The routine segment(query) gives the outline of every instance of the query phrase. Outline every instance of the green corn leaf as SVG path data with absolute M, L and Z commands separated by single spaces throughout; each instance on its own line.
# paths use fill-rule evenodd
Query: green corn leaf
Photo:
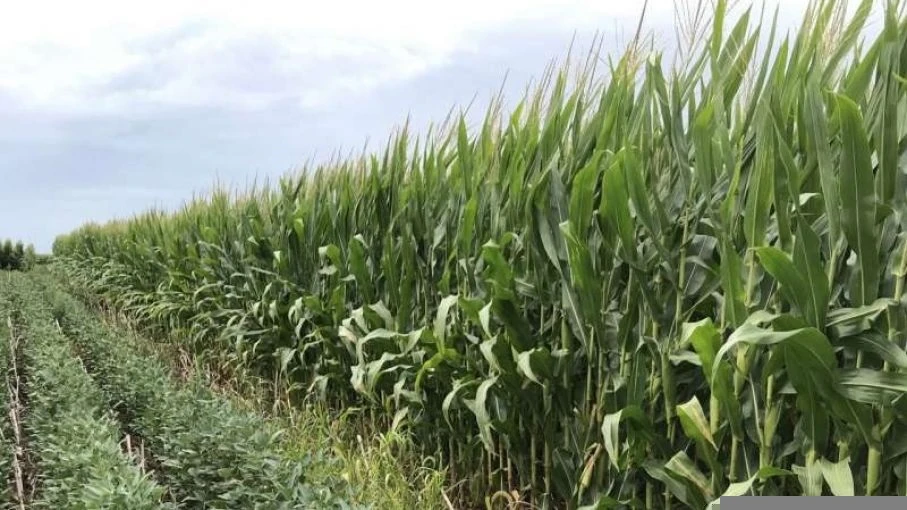
M 630 422 L 627 428 L 628 438 L 639 438 L 651 444 L 657 452 L 665 452 L 667 445 L 663 438 L 658 437 L 649 418 L 641 408 L 633 404 L 613 413 L 606 414 L 602 420 L 601 432 L 603 436 L 603 443 L 611 464 L 616 468 L 621 469 L 621 460 L 620 423 L 625 422 Z
M 894 304 L 892 300 L 888 298 L 880 298 L 870 304 L 853 308 L 839 308 L 829 312 L 827 319 L 827 326 L 830 327 L 851 325 L 857 322 L 865 320 L 871 321 L 878 317 L 889 305 Z
M 712 384 L 712 371 L 716 355 L 720 347 L 721 341 L 720 334 L 711 319 L 707 318 L 694 323 L 684 323 L 682 330 L 682 339 L 683 343 L 690 342 L 699 358 L 705 376 L 710 385 Z
M 709 429 L 709 425 L 698 399 L 694 396 L 691 400 L 676 407 L 677 415 L 681 422 L 682 427 L 686 435 L 690 438 L 700 442 L 706 443 L 716 450 L 718 449 Z
M 863 403 L 890 406 L 893 400 L 907 393 L 907 373 L 882 371 L 878 370 L 860 368 L 841 370 L 840 383 L 843 395 L 852 400 Z
M 834 338 L 840 338 L 858 335 L 868 331 L 872 328 L 874 323 L 893 301 L 887 298 L 879 298 L 871 304 L 854 308 L 841 308 L 829 311 L 826 321 L 826 329 Z
M 827 121 L 824 105 L 819 87 L 816 81 L 811 79 L 807 84 L 805 92 L 806 96 L 804 106 L 806 122 L 806 139 L 809 149 L 808 153 L 815 157 L 818 167 L 824 205 L 830 233 L 829 244 L 833 246 L 837 244 L 841 230 L 841 201 L 838 185 L 839 175 L 834 166 L 827 128 Z
M 798 477 L 803 492 L 803 496 L 822 496 L 823 475 L 821 467 L 818 462 L 810 462 L 805 466 L 793 465 L 793 471 Z
M 628 262 L 634 262 L 637 256 L 633 223 L 629 209 L 629 200 L 623 167 L 618 160 L 605 170 L 603 180 L 602 203 L 600 207 L 600 213 L 604 222 L 609 227 L 610 231 L 616 233 L 621 242 L 622 247 L 621 251 Z
M 856 39 L 860 36 L 861 31 L 865 24 L 871 13 L 873 2 L 872 0 L 862 0 L 855 10 L 846 27 L 840 28 L 840 33 L 838 36 L 838 43 L 834 52 L 829 58 L 829 63 L 826 69 L 827 74 L 833 72 L 837 69 L 837 63 L 844 58 Z M 865 55 L 864 59 L 870 61 L 875 60 L 869 55 Z
M 820 256 L 821 243 L 818 237 L 811 227 L 804 221 L 798 221 L 797 231 L 793 257 L 794 265 L 805 281 L 807 291 L 804 306 L 808 312 L 807 319 L 813 326 L 820 329 L 824 329 L 828 309 L 829 293 L 827 280 Z
M 594 197 L 601 175 L 601 162 L 604 152 L 599 150 L 576 175 L 573 180 L 570 199 L 570 221 L 574 228 L 575 235 L 582 237 L 586 235 L 593 218 Z
M 907 354 L 897 344 L 892 342 L 886 337 L 876 332 L 868 331 L 857 335 L 845 337 L 838 340 L 836 344 L 858 351 L 869 352 L 877 355 L 886 362 L 897 368 L 907 370 Z
M 830 344 L 825 336 L 815 328 L 803 328 L 786 331 L 775 331 L 762 328 L 750 323 L 746 323 L 736 329 L 722 346 L 716 355 L 716 359 L 723 359 L 729 352 L 740 344 L 751 345 L 764 345 L 768 346 L 787 342 L 804 346 L 804 351 L 808 351 L 813 347 L 817 348 L 810 357 L 815 358 L 817 366 L 829 369 L 823 371 L 828 382 L 833 381 L 833 377 L 827 371 L 835 365 L 834 354 Z M 713 369 L 713 377 L 717 368 Z
M 837 95 L 837 111 L 840 119 L 842 143 L 839 189 L 842 209 L 842 228 L 849 245 L 856 253 L 858 266 L 856 285 L 851 291 L 851 298 L 856 306 L 867 305 L 875 300 L 878 294 L 879 278 L 879 262 L 877 239 L 875 227 L 876 201 L 870 152 L 862 117 L 856 104 L 845 96 Z
M 602 305 L 602 282 L 594 267 L 593 255 L 587 243 L 580 240 L 573 233 L 569 223 L 561 224 L 561 229 L 567 246 L 570 280 L 570 285 L 564 285 L 565 304 L 565 311 L 573 324 L 574 328 L 584 331 L 590 323 L 594 326 L 596 331 L 601 332 L 604 328 L 600 320 Z M 579 338 L 585 345 L 586 339 L 584 333 L 579 333 Z
M 795 475 L 790 471 L 770 466 L 767 466 L 759 469 L 756 473 L 746 480 L 729 484 L 727 489 L 722 493 L 720 497 L 709 504 L 708 510 L 716 510 L 721 497 L 732 497 L 743 496 L 750 492 L 756 480 L 763 481 L 776 477 L 789 476 Z
M 457 351 L 453 349 L 448 348 L 437 352 L 422 364 L 416 374 L 414 386 L 417 391 L 421 390 L 423 386 L 423 380 L 430 375 L 443 364 L 448 362 L 454 364 L 459 357 Z M 382 357 L 390 353 L 385 353 Z
M 829 412 L 818 389 L 810 385 L 798 387 L 796 402 L 798 407 L 803 411 L 799 420 L 799 425 L 808 439 L 804 447 L 808 450 L 822 451 L 827 446 L 831 422 Z
M 814 327 L 821 327 L 817 315 L 815 300 L 812 296 L 813 290 L 805 278 L 788 255 L 774 247 L 757 248 L 756 253 L 762 266 L 781 284 L 781 291 L 789 302 L 794 304 L 810 325 Z
M 453 423 L 450 416 L 451 411 L 459 400 L 459 395 L 464 392 L 479 384 L 479 380 L 469 379 L 471 380 L 456 379 L 453 384 L 453 388 L 446 394 L 442 404 L 442 412 L 449 427 L 453 427 Z
M 584 505 L 577 508 L 577 510 L 608 510 L 616 508 L 621 508 L 628 502 L 622 502 L 613 498 L 605 497 L 601 497 L 596 500 L 596 502 L 590 505 Z
M 719 268 L 721 279 L 721 285 L 724 292 L 723 307 L 724 316 L 731 327 L 736 327 L 742 324 L 746 317 L 744 282 L 743 277 L 743 262 L 740 256 L 735 250 L 727 238 L 723 237 L 719 243 L 719 249 L 722 262 Z
M 823 458 L 818 461 L 823 478 L 834 496 L 855 496 L 854 482 L 850 466 L 850 461 L 849 457 L 834 463 Z
M 705 506 L 706 500 L 702 497 L 702 493 L 695 484 L 667 470 L 666 463 L 655 461 L 645 463 L 644 468 L 647 474 L 653 478 L 663 483 L 672 496 L 677 498 L 681 502 L 691 508 L 701 508 Z M 683 467 L 678 465 L 680 461 L 675 462 L 675 468 L 682 471 Z
M 434 322 L 433 329 L 434 337 L 439 344 L 439 349 L 442 350 L 446 347 L 447 326 L 451 308 L 458 302 L 458 296 L 454 295 L 444 297 L 439 306 Z
M 518 372 L 530 380 L 540 385 L 544 384 L 543 380 L 550 380 L 554 375 L 554 359 L 549 351 L 544 348 L 537 348 L 516 354 Z
M 628 189 L 628 194 L 640 223 L 647 231 L 656 248 L 663 259 L 668 260 L 672 258 L 664 244 L 662 237 L 662 223 L 659 218 L 663 213 L 664 207 L 659 196 L 648 192 L 644 180 L 644 168 L 639 159 L 638 150 L 629 150 L 624 159 L 624 172 Z M 656 211 L 660 211 L 659 215 L 652 213 L 653 206 Z
M 476 391 L 475 399 L 471 402 L 467 402 L 467 406 L 473 411 L 476 419 L 480 434 L 480 438 L 483 444 L 488 451 L 493 451 L 494 446 L 492 440 L 491 434 L 492 428 L 492 419 L 488 409 L 489 392 L 497 382 L 497 377 L 491 377 L 481 382 Z
M 885 15 L 885 27 L 882 35 L 884 43 L 880 50 L 878 70 L 882 78 L 876 111 L 874 144 L 879 163 L 875 178 L 876 192 L 880 204 L 889 204 L 895 196 L 898 179 L 899 139 L 899 114 L 900 88 L 896 82 L 894 71 L 899 67 L 901 43 L 898 39 L 898 26 L 893 9 L 887 9 Z
M 665 465 L 665 470 L 685 480 L 699 492 L 694 497 L 690 497 L 690 501 L 699 501 L 703 503 L 710 500 L 714 497 L 711 490 L 708 479 L 695 464 L 685 452 L 681 451 L 674 455 Z M 689 491 L 687 494 L 692 496 Z
M 746 197 L 744 209 L 744 231 L 749 247 L 753 248 L 765 245 L 766 227 L 772 205 L 774 153 L 773 148 L 773 138 L 770 126 L 761 126 L 757 137 L 755 166 L 746 189 Z M 758 123 L 766 124 L 765 120 Z M 768 117 L 763 112 L 762 117 Z
M 799 401 L 801 412 L 808 413 L 821 405 L 828 405 L 835 415 L 856 427 L 867 445 L 878 446 L 878 437 L 873 431 L 870 414 L 859 404 L 843 397 L 839 389 L 838 376 L 833 350 L 827 338 L 814 328 L 803 328 L 786 331 L 776 331 L 768 330 L 749 324 L 745 324 L 735 331 L 719 351 L 717 358 L 722 359 L 728 352 L 739 344 L 758 345 L 778 345 L 782 350 L 788 375 L 794 387 L 799 389 L 800 394 L 820 401 L 816 402 L 807 402 Z
M 714 108 L 710 103 L 706 103 L 696 117 L 692 131 L 696 157 L 694 164 L 696 179 L 700 192 L 705 195 L 710 194 L 714 184 L 715 164 L 713 160 L 711 136 L 714 132 L 713 122 Z

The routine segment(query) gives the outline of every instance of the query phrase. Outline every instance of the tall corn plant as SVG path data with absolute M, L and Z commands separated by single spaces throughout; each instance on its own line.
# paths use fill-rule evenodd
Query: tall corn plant
M 175 335 L 198 353 L 272 381 L 296 398 L 315 393 L 336 406 L 364 406 L 378 425 L 408 424 L 430 453 L 441 453 L 464 500 L 529 501 L 539 507 L 704 507 L 723 494 L 907 494 L 907 416 L 902 395 L 907 390 L 904 285 L 907 263 L 904 156 L 907 22 L 901 1 L 883 5 L 881 30 L 864 42 L 872 4 L 866 0 L 848 15 L 839 2 L 813 2 L 796 33 L 781 37 L 775 18 L 746 9 L 733 17 L 722 0 L 694 11 L 693 35 L 670 67 L 638 37 L 619 59 L 606 59 L 594 51 L 575 64 L 549 68 L 538 87 L 507 113 L 496 97 L 481 123 L 470 128 L 463 115 L 453 115 L 417 140 L 404 128 L 390 138 L 384 152 L 335 161 L 237 195 L 221 189 L 172 213 L 155 211 L 106 226 L 90 225 L 56 240 L 54 252 L 65 257 L 67 275 L 146 326 Z

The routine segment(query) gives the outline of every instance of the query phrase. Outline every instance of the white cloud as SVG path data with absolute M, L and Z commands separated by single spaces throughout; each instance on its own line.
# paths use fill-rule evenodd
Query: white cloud
M 128 113 L 161 106 L 223 106 L 233 108 L 258 108 L 278 100 L 293 99 L 306 108 L 338 101 L 346 94 L 368 91 L 383 84 L 405 80 L 445 63 L 456 51 L 484 51 L 473 43 L 478 35 L 502 25 L 531 25 L 568 30 L 596 28 L 639 15 L 642 1 L 556 0 L 465 0 L 441 3 L 406 0 L 355 2 L 346 0 L 325 2 L 260 1 L 187 2 L 168 0 L 151 3 L 138 3 L 97 0 L 78 2 L 19 2 L 7 5 L 0 26 L 0 90 L 12 96 L 23 108 L 64 113 Z M 237 84 L 239 73 L 259 73 L 258 62 L 230 60 L 243 45 L 263 45 L 269 71 L 286 82 L 258 89 Z M 144 75 L 143 86 L 110 88 L 123 77 Z M 670 0 L 650 0 L 653 13 L 670 7 Z

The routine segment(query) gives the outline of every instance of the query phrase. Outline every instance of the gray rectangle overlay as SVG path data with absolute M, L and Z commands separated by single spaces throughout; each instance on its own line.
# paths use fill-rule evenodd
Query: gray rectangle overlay
M 789 510 L 847 510 L 851 509 L 864 510 L 907 510 L 907 498 L 894 496 L 864 497 L 844 497 L 822 496 L 807 497 L 797 496 L 792 497 L 758 496 L 720 497 L 720 510 Z

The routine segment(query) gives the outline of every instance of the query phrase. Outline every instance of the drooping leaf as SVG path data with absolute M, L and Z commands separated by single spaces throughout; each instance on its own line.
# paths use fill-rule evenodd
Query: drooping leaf
M 896 344 L 892 342 L 886 337 L 876 332 L 870 331 L 853 336 L 849 336 L 839 339 L 837 343 L 842 346 L 850 348 L 856 351 L 860 351 L 869 352 L 877 355 L 885 361 L 897 368 L 903 369 L 907 369 L 907 354 Z
M 834 463 L 823 458 L 818 461 L 820 466 L 823 478 L 834 496 L 855 496 L 853 477 L 850 467 L 850 459 L 846 458 Z
M 734 497 L 743 496 L 750 492 L 754 483 L 758 480 L 763 481 L 776 477 L 787 476 L 791 476 L 795 474 L 790 471 L 770 466 L 767 466 L 760 469 L 752 476 L 746 480 L 729 484 L 727 489 L 722 493 L 720 497 L 709 504 L 708 510 L 716 510 L 721 497 Z

